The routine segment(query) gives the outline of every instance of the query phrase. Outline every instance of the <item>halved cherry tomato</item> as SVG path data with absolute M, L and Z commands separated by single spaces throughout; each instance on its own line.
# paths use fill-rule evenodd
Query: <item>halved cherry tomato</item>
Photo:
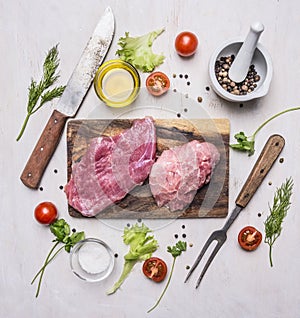
M 49 225 L 53 223 L 57 218 L 58 214 L 56 206 L 53 203 L 49 202 L 41 202 L 41 203 L 37 205 L 34 211 L 34 214 L 36 221 L 42 224 Z
M 148 90 L 151 94 L 155 96 L 159 96 L 165 93 L 169 89 L 170 85 L 170 81 L 167 75 L 161 72 L 153 72 L 147 77 L 146 82 L 146 86 Z
M 152 280 L 156 282 L 160 282 L 166 277 L 167 271 L 167 266 L 165 262 L 161 259 L 156 257 L 151 257 L 144 262 L 143 267 L 143 272 L 145 276 Z
M 258 230 L 251 226 L 246 226 L 240 231 L 238 237 L 238 241 L 241 247 L 246 250 L 248 251 L 252 251 L 256 249 L 260 244 L 262 240 L 262 235 Z
M 175 40 L 175 46 L 176 52 L 180 55 L 184 57 L 187 57 L 193 55 L 196 51 L 198 44 L 198 40 L 195 34 L 192 33 L 187 31 L 185 31 L 178 34 Z

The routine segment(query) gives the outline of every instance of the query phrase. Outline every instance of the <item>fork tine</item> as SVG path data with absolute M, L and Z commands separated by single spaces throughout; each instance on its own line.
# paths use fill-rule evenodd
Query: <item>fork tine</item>
M 184 283 L 186 283 L 189 278 L 192 274 L 200 262 L 204 255 L 206 251 L 210 245 L 215 239 L 215 232 L 213 232 L 207 240 L 203 247 L 201 251 L 191 268 L 187 275 L 186 279 L 185 279 Z
M 221 247 L 223 245 L 224 241 L 219 241 L 218 239 L 218 242 L 211 254 L 206 263 L 197 281 L 196 285 L 196 289 L 198 288 L 207 270 L 217 253 Z

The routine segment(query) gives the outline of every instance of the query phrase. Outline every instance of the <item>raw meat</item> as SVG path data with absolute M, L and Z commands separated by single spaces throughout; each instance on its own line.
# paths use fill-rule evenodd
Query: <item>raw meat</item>
M 134 187 L 143 183 L 148 176 L 155 159 L 156 153 L 156 132 L 152 118 L 146 117 L 147 118 L 135 120 L 131 128 L 118 135 L 110 137 L 102 136 L 92 140 L 88 149 L 81 161 L 72 165 L 72 173 L 69 183 L 65 186 L 65 190 L 69 204 L 83 215 L 89 217 L 94 216 L 109 206 L 123 199 Z
M 159 207 L 166 206 L 172 211 L 182 210 L 190 205 L 194 198 L 198 189 L 209 182 L 214 168 L 220 159 L 220 155 L 217 149 L 213 144 L 206 142 L 201 142 L 194 140 L 183 145 L 175 147 L 171 149 L 163 151 L 161 155 L 152 167 L 149 178 L 150 189 Z

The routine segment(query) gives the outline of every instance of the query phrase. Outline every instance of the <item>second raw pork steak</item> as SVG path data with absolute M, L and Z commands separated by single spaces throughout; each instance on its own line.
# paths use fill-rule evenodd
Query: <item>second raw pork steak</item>
M 172 211 L 182 210 L 188 207 L 195 197 L 197 190 L 210 181 L 211 175 L 215 166 L 220 161 L 220 155 L 217 149 L 213 144 L 206 142 L 201 143 L 195 140 L 182 145 L 164 151 L 153 166 L 149 178 L 150 188 L 158 206 L 166 206 Z

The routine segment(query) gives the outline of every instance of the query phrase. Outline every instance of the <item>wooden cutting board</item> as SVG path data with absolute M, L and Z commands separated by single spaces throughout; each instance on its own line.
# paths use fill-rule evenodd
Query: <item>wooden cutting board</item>
M 201 141 L 207 141 L 213 143 L 219 150 L 221 157 L 220 161 L 215 169 L 210 183 L 199 189 L 193 201 L 186 210 L 177 212 L 170 212 L 167 207 L 158 208 L 151 193 L 147 178 L 144 185 L 137 187 L 118 203 L 106 209 L 97 215 L 97 218 L 112 219 L 122 219 L 128 218 L 143 219 L 150 218 L 154 219 L 189 218 L 218 217 L 226 217 L 228 212 L 229 146 L 229 137 L 230 125 L 228 119 L 194 119 L 190 120 L 182 119 L 155 119 L 155 125 L 157 133 L 157 155 L 159 156 L 163 150 L 182 144 L 195 139 Z M 72 168 L 72 163 L 80 160 L 82 156 L 86 151 L 91 139 L 103 135 L 109 136 L 121 133 L 122 131 L 131 127 L 133 119 L 95 120 L 89 119 L 87 120 L 69 120 L 67 127 L 67 148 L 68 180 L 70 179 Z M 83 217 L 80 213 L 69 205 L 69 214 L 74 217 Z

